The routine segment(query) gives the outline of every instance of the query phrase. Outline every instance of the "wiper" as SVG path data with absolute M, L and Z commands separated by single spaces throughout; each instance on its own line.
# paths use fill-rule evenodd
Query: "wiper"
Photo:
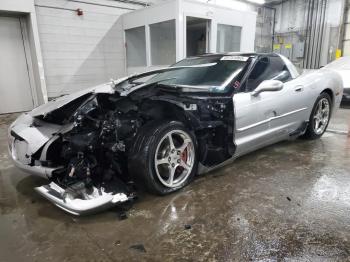
M 194 85 L 178 84 L 164 84 L 164 86 L 168 86 L 174 88 L 183 88 L 192 89 L 205 90 L 209 90 L 214 89 L 217 87 L 210 86 L 198 85 Z

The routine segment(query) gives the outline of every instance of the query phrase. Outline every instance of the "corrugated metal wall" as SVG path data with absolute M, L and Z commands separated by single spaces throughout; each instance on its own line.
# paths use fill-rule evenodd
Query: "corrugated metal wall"
M 346 0 L 345 10 L 344 19 L 344 31 L 343 38 L 343 55 L 346 56 L 350 56 L 350 0 Z
M 102 0 L 97 1 L 91 0 L 83 1 L 61 0 L 36 0 L 35 4 L 37 15 L 38 23 L 48 95 L 50 97 L 55 97 L 108 81 L 112 77 L 119 77 L 125 75 L 125 58 L 123 44 L 123 37 L 120 15 L 126 12 L 142 7 L 141 5 Z M 84 15 L 78 16 L 75 10 L 79 8 L 82 9 Z
M 332 61 L 336 58 L 336 50 L 341 46 L 341 29 L 343 13 L 343 4 L 344 0 L 289 0 L 276 5 L 277 17 L 276 28 L 274 38 L 275 48 L 275 52 L 279 52 L 289 57 L 294 63 L 303 68 L 318 68 Z
M 272 38 L 274 26 L 275 13 L 275 9 L 274 8 L 264 7 L 255 7 L 255 10 L 257 13 L 256 31 L 255 38 L 255 51 L 258 52 L 271 52 L 272 50 Z

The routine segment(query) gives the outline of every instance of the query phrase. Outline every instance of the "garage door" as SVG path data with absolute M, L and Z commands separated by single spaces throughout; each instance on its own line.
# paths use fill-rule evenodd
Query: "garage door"
M 20 20 L 14 17 L 0 17 L 0 114 L 7 113 L 25 111 L 29 110 L 33 108 L 33 101 L 30 84 L 26 58 Z

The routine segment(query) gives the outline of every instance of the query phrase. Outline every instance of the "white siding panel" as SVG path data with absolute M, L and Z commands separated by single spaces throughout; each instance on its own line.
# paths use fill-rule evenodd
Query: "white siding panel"
M 91 4 L 87 4 L 64 0 L 36 0 L 36 8 L 38 23 L 45 73 L 48 95 L 50 97 L 54 97 L 73 92 L 108 81 L 112 78 L 120 77 L 125 75 L 125 60 L 122 25 L 120 15 L 124 13 L 141 7 L 142 6 L 117 2 L 98 0 L 100 1 L 88 0 Z M 80 8 L 84 11 L 84 16 L 78 16 L 74 10 Z M 115 7 L 101 6 L 92 4 L 96 3 L 101 4 L 115 5 Z M 119 6 L 123 8 L 115 8 Z
M 82 8 L 84 10 L 88 12 L 92 12 L 95 14 L 99 14 L 116 15 L 121 14 L 122 10 L 131 10 L 136 9 L 141 7 L 138 5 L 132 5 L 125 3 L 115 1 L 103 0 L 84 0 L 80 2 L 78 0 L 77 2 L 68 0 L 35 0 L 36 6 L 53 6 L 59 8 L 70 9 L 74 10 L 78 8 Z

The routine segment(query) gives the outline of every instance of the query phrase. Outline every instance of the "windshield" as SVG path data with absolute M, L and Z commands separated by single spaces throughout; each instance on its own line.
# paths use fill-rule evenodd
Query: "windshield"
M 248 62 L 249 57 L 245 56 L 209 56 L 207 57 L 197 57 L 185 59 L 171 66 L 173 67 L 188 66 L 199 66 L 197 67 L 193 67 L 183 68 L 158 74 L 147 81 L 146 84 L 158 83 L 163 85 L 172 86 L 180 86 L 192 88 L 200 88 L 209 89 L 212 91 L 223 92 L 228 84 L 235 80 Z

